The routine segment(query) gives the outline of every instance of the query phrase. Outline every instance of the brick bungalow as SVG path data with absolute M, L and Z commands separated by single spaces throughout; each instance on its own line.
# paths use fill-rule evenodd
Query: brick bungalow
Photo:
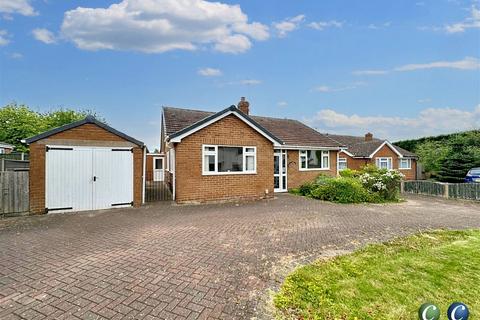
M 321 173 L 333 176 L 337 175 L 337 157 L 340 150 L 344 148 L 343 144 L 295 120 L 253 116 L 249 113 L 249 104 L 243 97 L 237 107 L 233 106 L 216 113 L 197 110 L 164 107 L 162 115 L 161 152 L 166 154 L 166 180 L 171 188 L 176 202 L 199 202 L 240 199 L 255 199 L 272 197 L 274 192 L 284 192 L 314 178 Z
M 390 169 L 397 169 L 405 175 L 405 179 L 410 180 L 417 180 L 417 156 L 410 152 L 393 144 L 386 140 L 376 139 L 371 133 L 367 133 L 364 137 L 328 134 L 327 136 L 346 146 L 346 149 L 341 151 L 338 158 L 338 166 L 340 171 L 347 168 L 357 170 L 369 164 L 374 164 L 378 167 Z

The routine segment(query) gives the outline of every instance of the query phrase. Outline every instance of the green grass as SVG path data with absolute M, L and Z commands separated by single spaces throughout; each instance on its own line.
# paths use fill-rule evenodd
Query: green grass
M 287 277 L 280 290 L 273 298 L 278 319 L 418 319 L 417 313 L 420 305 L 426 302 L 432 302 L 441 308 L 442 319 L 446 319 L 446 312 L 450 304 L 455 301 L 461 301 L 470 308 L 470 319 L 480 319 L 480 229 L 466 231 L 437 231 L 403 238 L 382 244 L 370 245 L 351 254 L 317 262 L 297 269 Z

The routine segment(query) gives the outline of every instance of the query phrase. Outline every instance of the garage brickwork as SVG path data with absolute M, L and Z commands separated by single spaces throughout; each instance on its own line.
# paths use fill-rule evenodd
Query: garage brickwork
M 134 171 L 134 206 L 139 206 L 142 204 L 143 172 L 143 150 L 136 145 L 94 124 L 88 123 L 53 135 L 41 140 L 39 140 L 30 144 L 30 170 L 29 189 L 30 213 L 35 214 L 41 214 L 45 213 L 45 171 L 46 145 L 86 146 L 95 146 L 100 147 L 104 146 L 119 147 L 132 147 L 133 151 Z
M 347 160 L 347 167 L 350 169 L 358 170 L 362 169 L 365 165 L 370 164 L 375 164 L 375 158 L 380 157 L 392 157 L 392 165 L 394 169 L 399 169 L 399 158 L 398 154 L 393 151 L 388 145 L 384 145 L 379 151 L 373 155 L 372 159 L 362 158 L 353 158 L 346 154 L 342 152 L 340 153 L 339 157 L 346 158 Z M 411 159 L 411 169 L 404 169 L 398 170 L 405 175 L 405 180 L 415 180 L 416 178 L 417 163 L 415 159 Z
M 288 189 L 297 188 L 302 184 L 306 182 L 313 181 L 318 175 L 322 174 L 332 176 L 337 176 L 337 164 L 336 160 L 337 156 L 337 151 L 330 151 L 330 168 L 327 170 L 316 170 L 300 171 L 299 166 L 299 150 L 287 150 L 288 167 L 287 172 L 287 179 Z
M 207 202 L 214 201 L 269 198 L 273 196 L 273 149 L 274 144 L 234 115 L 230 115 L 186 137 L 175 146 L 176 158 L 176 201 L 180 203 L 191 202 Z M 257 174 L 251 174 L 202 175 L 202 144 L 233 146 L 255 146 L 257 150 Z

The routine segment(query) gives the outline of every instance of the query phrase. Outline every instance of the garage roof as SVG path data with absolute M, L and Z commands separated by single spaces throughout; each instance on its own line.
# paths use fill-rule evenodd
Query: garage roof
M 92 116 L 89 115 L 84 119 L 59 127 L 53 129 L 32 137 L 25 139 L 25 143 L 29 144 L 56 134 L 61 132 L 75 128 L 85 124 L 94 124 L 113 134 L 114 134 L 122 138 L 139 146 L 144 146 L 144 143 L 129 136 L 111 127 L 104 123 L 99 121 Z

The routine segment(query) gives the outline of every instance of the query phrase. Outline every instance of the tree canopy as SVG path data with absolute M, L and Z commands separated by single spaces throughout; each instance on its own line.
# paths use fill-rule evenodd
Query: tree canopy
M 428 176 L 444 182 L 462 182 L 468 170 L 474 167 L 480 167 L 480 130 L 473 130 L 464 132 L 433 137 L 428 137 L 415 140 L 408 140 L 397 142 L 395 144 L 415 153 L 419 156 L 419 161 L 423 166 L 424 170 Z
M 22 152 L 28 151 L 28 146 L 21 143 L 21 140 L 36 135 L 40 133 L 84 118 L 88 115 L 93 115 L 99 120 L 105 122 L 104 118 L 98 118 L 95 112 L 88 110 L 77 110 L 66 108 L 62 108 L 45 112 L 39 112 L 32 109 L 25 105 L 19 105 L 12 103 L 0 108 L 0 141 L 14 145 L 16 150 Z

